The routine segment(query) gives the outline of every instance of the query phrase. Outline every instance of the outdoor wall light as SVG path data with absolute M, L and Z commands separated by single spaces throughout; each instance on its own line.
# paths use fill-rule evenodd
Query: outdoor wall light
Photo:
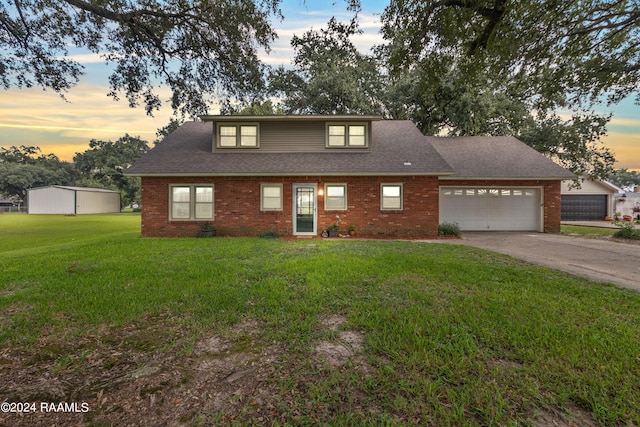
M 318 194 L 319 196 L 323 196 L 323 188 L 319 188 L 318 190 Z

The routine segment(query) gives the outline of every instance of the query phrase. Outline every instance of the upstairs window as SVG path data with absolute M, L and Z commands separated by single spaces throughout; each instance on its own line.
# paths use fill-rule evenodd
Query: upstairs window
M 259 129 L 257 124 L 232 124 L 222 123 L 217 125 L 217 146 L 220 148 L 257 148 L 259 145 Z
M 367 125 L 362 123 L 348 124 L 329 123 L 327 126 L 327 147 L 331 148 L 352 147 L 362 148 L 368 146 L 367 129 Z

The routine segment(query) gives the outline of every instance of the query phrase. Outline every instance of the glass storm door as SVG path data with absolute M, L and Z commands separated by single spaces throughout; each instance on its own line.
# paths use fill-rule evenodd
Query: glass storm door
M 294 218 L 294 235 L 317 235 L 316 218 L 317 211 L 316 208 L 316 185 L 310 185 L 298 184 L 293 186 L 294 195 L 293 200 L 294 206 L 294 210 L 293 214 Z

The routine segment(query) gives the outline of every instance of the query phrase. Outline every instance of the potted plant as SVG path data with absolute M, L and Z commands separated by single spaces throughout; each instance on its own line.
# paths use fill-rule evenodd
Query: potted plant
M 334 224 L 329 225 L 327 229 L 328 229 L 328 233 L 329 237 L 337 237 L 339 233 L 338 232 L 338 225 L 334 223 Z
M 216 235 L 216 230 L 208 221 L 206 222 L 200 226 L 200 237 L 205 238 L 212 237 Z
M 351 225 L 350 225 L 348 229 L 349 231 L 349 235 L 353 237 L 357 235 L 355 226 Z

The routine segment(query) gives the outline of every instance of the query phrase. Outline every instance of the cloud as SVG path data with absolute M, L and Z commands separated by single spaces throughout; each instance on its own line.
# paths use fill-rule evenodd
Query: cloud
M 8 124 L 0 123 L 0 127 L 16 128 L 20 129 L 41 130 L 63 130 L 80 131 L 84 132 L 89 131 L 97 132 L 116 133 L 123 133 L 130 132 L 130 130 L 124 129 L 117 129 L 95 128 L 82 128 L 78 127 L 58 126 L 29 125 L 12 124 Z M 152 131 L 146 130 L 141 130 L 140 133 L 153 133 Z
M 126 101 L 115 102 L 107 96 L 107 88 L 87 83 L 81 83 L 68 94 L 66 102 L 53 92 L 33 88 L 27 89 L 12 89 L 5 91 L 6 96 L 0 98 L 0 146 L 23 145 L 39 146 L 44 153 L 53 153 L 65 160 L 71 160 L 74 154 L 88 149 L 88 144 L 91 139 L 106 140 L 115 140 L 126 134 L 138 136 L 150 142 L 155 138 L 155 131 L 169 122 L 172 112 L 170 108 L 166 108 L 154 117 L 147 116 L 143 108 L 130 109 Z M 168 90 L 164 95 L 168 97 Z
M 631 134 L 629 133 L 624 133 L 612 132 L 604 139 L 605 145 L 613 151 L 616 158 L 616 168 L 640 169 L 640 133 Z
M 77 54 L 72 54 L 67 56 L 66 58 L 73 60 L 81 64 L 86 64 L 103 63 L 106 61 L 102 58 L 101 54 L 95 53 L 79 53 Z
M 640 132 L 640 118 L 635 118 L 617 117 L 615 113 L 608 125 L 608 129 L 612 131 L 636 134 Z

